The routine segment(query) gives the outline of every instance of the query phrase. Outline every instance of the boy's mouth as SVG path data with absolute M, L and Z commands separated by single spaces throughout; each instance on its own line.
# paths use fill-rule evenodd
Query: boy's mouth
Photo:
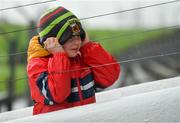
M 79 48 L 71 48 L 72 51 L 79 51 Z

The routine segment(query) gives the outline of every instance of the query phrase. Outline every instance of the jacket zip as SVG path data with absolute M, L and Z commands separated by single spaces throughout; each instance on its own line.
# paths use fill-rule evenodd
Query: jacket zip
M 82 91 L 81 91 L 79 78 L 75 79 L 77 80 L 78 89 L 78 93 L 80 98 L 80 103 L 83 104 L 83 102 Z
M 76 76 L 77 85 L 78 89 L 78 93 L 80 100 L 81 106 L 83 104 L 83 100 L 82 93 L 80 85 L 79 72 L 79 70 L 77 70 L 76 72 L 75 70 Z M 77 65 L 76 68 L 79 69 L 79 65 Z M 75 63 L 78 61 L 74 60 Z M 78 60 L 79 60 L 79 59 L 78 58 Z

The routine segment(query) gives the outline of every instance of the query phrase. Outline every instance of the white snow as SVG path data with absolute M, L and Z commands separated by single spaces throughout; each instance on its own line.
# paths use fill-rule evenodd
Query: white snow
M 134 95 L 138 94 L 145 93 L 153 91 L 160 90 L 168 88 L 177 87 L 175 86 L 180 86 L 180 77 L 176 77 L 172 78 L 166 79 L 155 81 L 149 82 L 141 84 L 129 86 L 121 88 L 114 89 L 112 90 L 103 92 L 99 93 L 96 94 L 97 103 L 101 103 L 103 102 L 115 100 L 120 98 L 121 97 Z
M 97 103 L 63 110 L 35 116 L 31 116 L 32 111 L 32 107 L 0 114 L 0 122 L 6 121 L 13 122 L 60 122 L 64 121 L 75 122 L 88 121 L 93 122 L 97 122 L 101 121 L 102 122 L 106 121 L 110 122 L 115 121 L 132 122 L 175 122 L 180 121 L 180 77 L 176 77 L 174 78 L 168 79 L 151 82 L 138 85 L 121 88 L 99 93 L 97 95 Z

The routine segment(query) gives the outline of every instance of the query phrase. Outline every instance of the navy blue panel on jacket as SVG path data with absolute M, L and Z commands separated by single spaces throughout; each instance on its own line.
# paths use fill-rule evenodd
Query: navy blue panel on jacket
M 69 97 L 68 96 L 67 101 L 73 103 L 71 102 L 75 102 L 80 101 L 79 92 L 78 94 L 77 80 L 75 79 L 71 79 L 71 93 Z
M 53 105 L 54 103 L 54 102 L 50 93 L 48 86 L 48 73 L 46 72 L 42 72 L 44 73 L 41 73 L 36 82 L 37 85 L 42 95 L 45 97 L 44 102 L 46 105 Z
M 95 96 L 95 91 L 94 82 L 93 78 L 92 73 L 89 73 L 89 74 L 85 76 L 85 77 L 80 79 L 81 88 L 82 92 L 83 99 L 85 99 Z
M 82 96 L 84 100 L 85 99 L 95 96 L 94 80 L 93 79 L 92 73 L 90 73 L 83 78 L 78 79 L 80 83 L 80 87 L 82 92 Z M 78 88 L 77 79 L 71 79 L 71 93 L 69 97 L 67 99 L 68 102 L 75 102 L 80 101 L 79 92 Z

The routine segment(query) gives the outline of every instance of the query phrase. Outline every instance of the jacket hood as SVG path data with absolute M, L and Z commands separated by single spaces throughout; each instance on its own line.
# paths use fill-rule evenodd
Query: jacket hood
M 41 46 L 43 45 L 40 45 L 39 40 L 39 36 L 35 36 L 30 40 L 28 48 L 28 54 L 27 52 L 28 56 L 27 61 L 28 61 L 33 58 L 45 57 L 50 55 L 50 53 Z

